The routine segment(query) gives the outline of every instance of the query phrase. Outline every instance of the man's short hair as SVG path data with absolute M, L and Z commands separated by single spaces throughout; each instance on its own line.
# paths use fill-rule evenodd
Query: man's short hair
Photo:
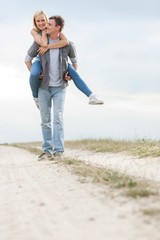
M 49 20 L 54 19 L 56 24 L 56 26 L 60 26 L 60 32 L 61 32 L 63 28 L 65 23 L 63 18 L 59 15 L 57 15 L 49 17 Z

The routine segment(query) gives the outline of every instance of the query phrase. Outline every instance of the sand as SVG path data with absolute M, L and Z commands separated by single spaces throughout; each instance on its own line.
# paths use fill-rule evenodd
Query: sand
M 152 196 L 147 199 L 140 199 L 136 200 L 122 196 L 119 191 L 109 187 L 82 181 L 79 177 L 73 174 L 62 164 L 57 164 L 53 162 L 45 161 L 37 162 L 37 156 L 24 150 L 8 146 L 0 146 L 0 240 L 97 240 L 160 240 L 159 222 L 160 218 L 155 216 L 147 216 L 142 213 L 143 207 L 159 207 L 159 196 Z M 133 175 L 139 176 L 140 167 L 137 167 L 137 163 L 133 164 L 131 158 L 120 155 L 116 154 L 105 157 L 105 154 L 99 156 L 86 152 L 66 149 L 65 155 L 77 158 L 83 159 L 93 164 L 105 165 L 107 167 L 116 168 L 123 172 L 123 169 Z M 153 162 L 148 159 L 144 163 L 141 158 L 142 169 L 146 165 L 146 170 L 143 176 L 151 181 L 157 171 L 154 180 L 156 184 L 159 184 L 159 178 L 158 173 L 159 167 L 159 163 L 157 159 Z M 150 166 L 148 169 L 148 162 L 150 162 Z M 151 167 L 155 170 L 149 171 Z M 157 165 L 158 170 L 154 168 Z M 133 159 L 139 162 L 139 160 Z

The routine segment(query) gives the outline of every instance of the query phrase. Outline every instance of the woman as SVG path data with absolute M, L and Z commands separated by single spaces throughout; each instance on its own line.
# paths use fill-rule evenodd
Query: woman
M 33 28 L 31 31 L 31 33 L 34 39 L 34 41 L 38 43 L 41 47 L 39 51 L 39 54 L 44 54 L 48 49 L 55 48 L 61 48 L 67 45 L 68 45 L 68 41 L 64 34 L 62 32 L 60 35 L 60 39 L 59 41 L 55 43 L 49 44 L 48 43 L 46 32 L 45 30 L 47 22 L 48 22 L 46 14 L 42 11 L 38 11 L 34 14 L 33 19 Z M 77 88 L 82 92 L 88 97 L 89 97 L 89 104 L 95 105 L 99 104 L 103 104 L 103 101 L 101 100 L 93 93 L 92 92 L 81 78 L 74 68 L 73 68 L 71 64 L 68 64 L 68 72 L 65 77 L 65 80 L 69 80 L 72 79 Z M 27 66 L 30 71 L 30 85 L 32 92 L 33 98 L 35 102 L 37 107 L 39 108 L 38 99 L 38 91 L 40 84 L 40 82 L 43 77 L 43 75 L 41 71 L 41 65 L 39 56 L 37 56 L 32 64 L 33 65 L 27 65 Z

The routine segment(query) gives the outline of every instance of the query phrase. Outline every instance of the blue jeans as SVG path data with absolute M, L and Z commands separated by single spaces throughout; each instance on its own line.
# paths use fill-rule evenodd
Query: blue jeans
M 39 78 L 41 71 L 41 64 L 39 59 L 37 57 L 37 61 L 36 59 L 35 62 L 33 62 L 30 73 L 30 85 L 33 97 L 37 98 L 38 96 L 38 91 L 40 84 L 41 80 L 39 80 Z M 92 92 L 81 77 L 79 75 L 77 71 L 73 68 L 71 64 L 68 64 L 68 72 L 74 83 L 78 89 L 82 92 L 88 97 Z
M 39 88 L 38 97 L 40 109 L 41 120 L 41 124 L 43 140 L 42 148 L 44 152 L 49 152 L 47 153 L 53 154 L 56 152 L 64 152 L 64 137 L 63 114 L 66 91 L 66 88 L 58 87 L 48 87 L 50 88 L 46 89 Z M 53 121 L 51 121 L 51 108 L 53 102 Z M 53 131 L 52 129 L 53 126 Z
M 39 58 L 36 58 L 36 59 L 32 64 L 30 72 L 30 76 L 29 80 L 32 93 L 32 95 L 34 98 L 38 98 L 38 90 L 40 85 L 40 81 L 42 80 L 39 79 L 41 71 L 41 63 Z
M 79 75 L 77 71 L 73 68 L 71 64 L 68 64 L 68 71 L 69 75 L 78 89 L 82 92 L 88 97 L 89 97 L 89 96 L 92 92 L 87 85 Z

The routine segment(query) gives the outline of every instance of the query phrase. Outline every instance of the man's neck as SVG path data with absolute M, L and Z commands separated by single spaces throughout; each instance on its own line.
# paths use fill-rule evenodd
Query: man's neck
M 53 40 L 54 40 L 60 37 L 60 33 L 58 32 L 59 33 L 55 33 L 49 34 L 49 37 Z

